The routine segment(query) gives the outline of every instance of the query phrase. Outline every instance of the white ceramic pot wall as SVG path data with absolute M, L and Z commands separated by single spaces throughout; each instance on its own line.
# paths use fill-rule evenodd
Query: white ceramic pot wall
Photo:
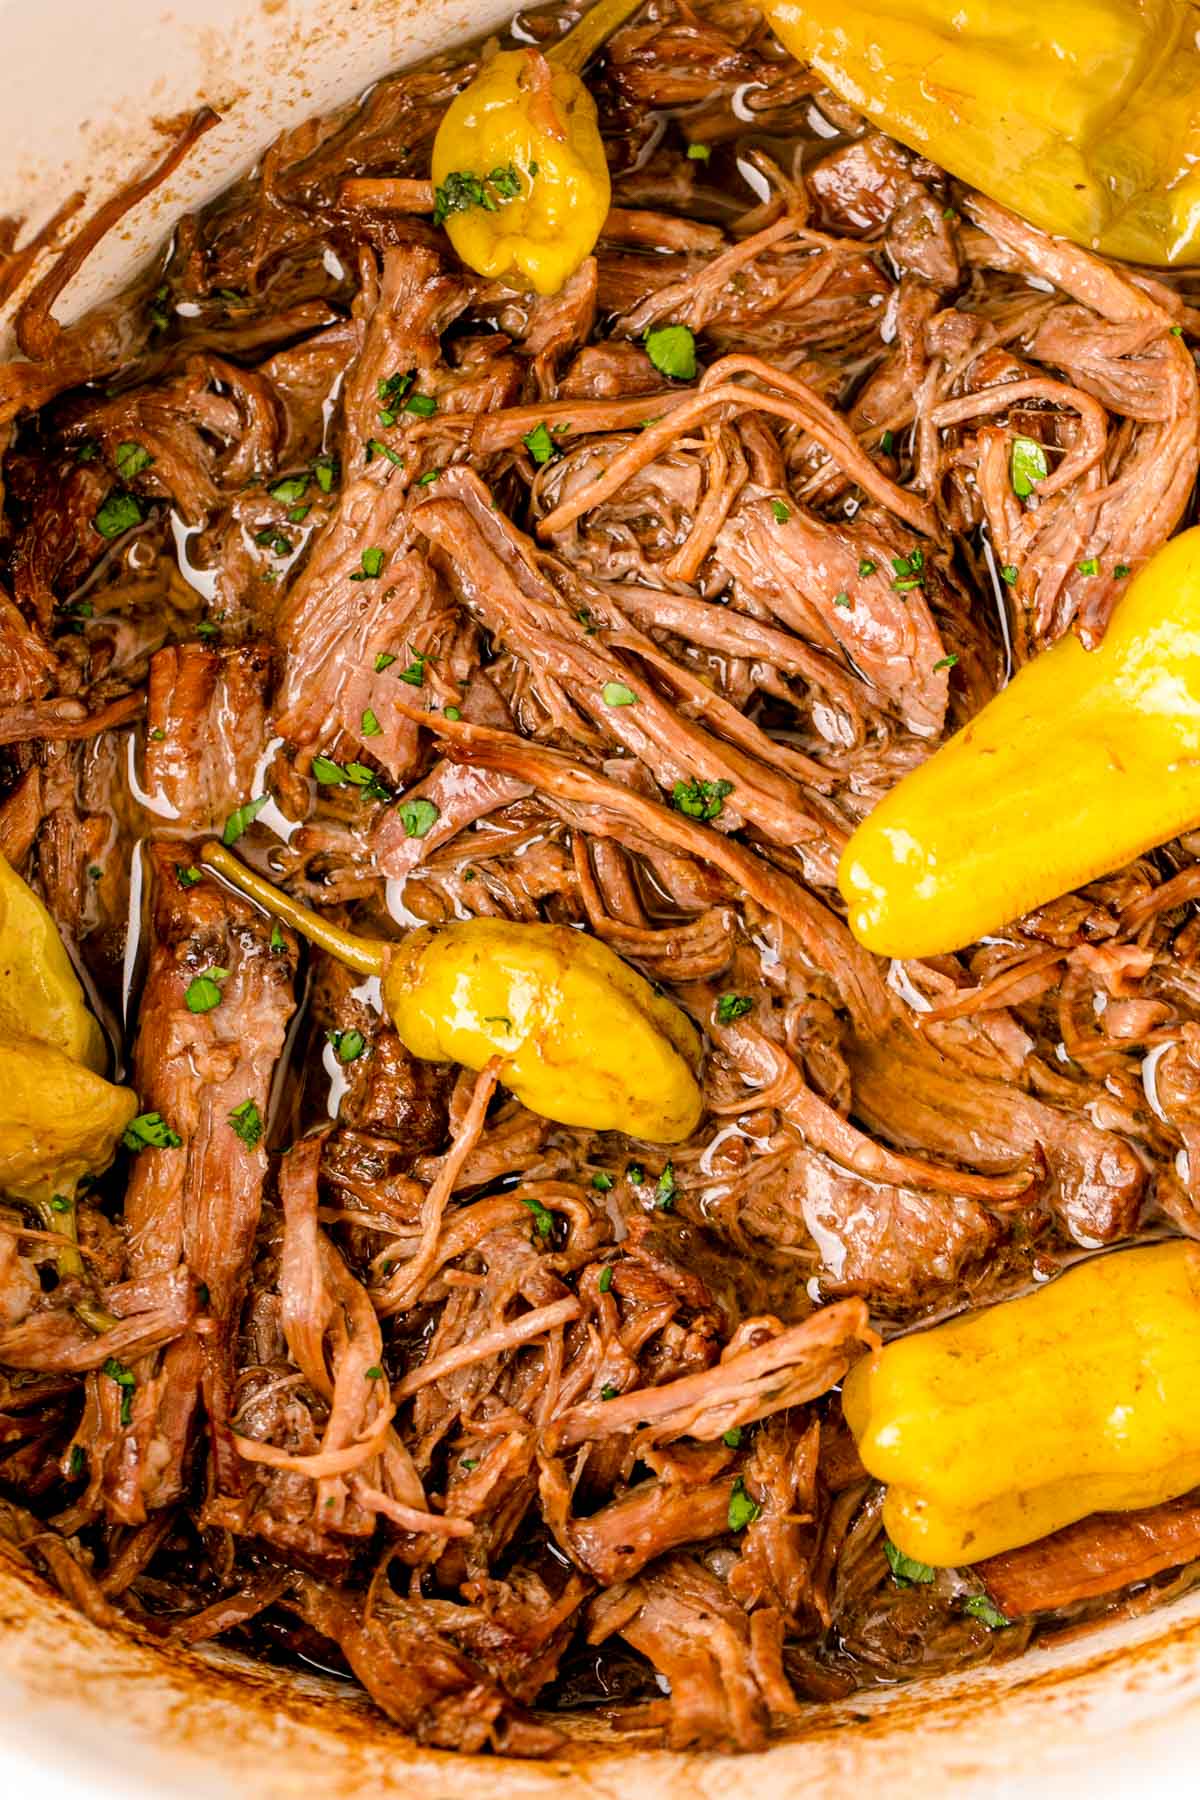
M 343 1686 L 254 1668 L 228 1655 L 170 1656 L 125 1636 L 101 1632 L 0 1560 L 0 1797 L 4 1800 L 299 1800 L 389 1800 L 420 1795 L 422 1800 L 656 1799 L 678 1795 L 717 1800 L 734 1791 L 761 1800 L 832 1800 L 860 1792 L 874 1800 L 926 1800 L 932 1795 L 1102 1798 L 1153 1789 L 1156 1799 L 1200 1791 L 1200 1599 L 998 1666 L 813 1710 L 796 1737 L 752 1758 L 692 1757 L 640 1750 L 590 1727 L 567 1763 L 527 1765 L 420 1751 Z M 279 130 L 352 96 L 385 71 L 497 24 L 510 10 L 503 0 L 51 0 L 0 0 L 0 212 L 39 222 L 77 186 L 98 196 L 147 164 L 162 143 L 153 126 L 207 101 L 224 116 L 171 181 L 126 221 L 67 294 L 59 313 L 67 318 L 123 279 L 167 237 L 175 219 L 250 166 Z

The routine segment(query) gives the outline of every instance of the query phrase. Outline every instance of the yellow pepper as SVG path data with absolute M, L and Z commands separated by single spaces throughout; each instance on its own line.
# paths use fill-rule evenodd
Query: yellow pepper
M 633 9 L 639 0 L 603 0 L 544 55 L 533 48 L 500 52 L 489 58 L 469 85 L 449 104 L 433 145 L 432 176 L 435 187 L 435 223 L 444 224 L 456 251 L 467 265 L 488 278 L 517 276 L 543 295 L 557 292 L 595 245 L 610 205 L 610 180 L 594 102 L 577 73 L 589 56 Z
M 1086 652 L 1074 636 L 1064 638 L 1022 668 L 967 726 L 897 785 L 859 826 L 843 852 L 838 878 L 855 936 L 871 951 L 903 959 L 951 951 L 991 933 L 1022 913 L 1125 863 L 1200 820 L 1200 530 L 1197 526 L 1165 544 L 1130 584 L 1098 649 Z
M 703 1107 L 695 1073 L 701 1055 L 698 1034 L 683 1013 L 602 943 L 567 927 L 483 918 L 415 930 L 400 944 L 366 941 L 324 920 L 246 868 L 220 844 L 209 843 L 201 851 L 201 860 L 313 942 L 360 972 L 381 976 L 383 1000 L 403 1043 L 416 1057 L 479 1069 L 498 1056 L 500 1078 L 532 1111 L 565 1124 L 616 1130 L 657 1142 L 675 1143 L 691 1135 Z
M 882 1515 L 889 1538 L 906 1557 L 935 1566 L 959 1566 L 1032 1541 L 1097 1510 L 1138 1510 L 1177 1496 L 1200 1484 L 1200 1411 L 1195 1402 L 1200 1357 L 1200 1245 L 1176 1241 L 1093 1259 L 1039 1291 L 893 1342 L 853 1367 L 844 1384 L 843 1407 L 866 1468 L 888 1486 Z
M 1185 265 L 1200 262 L 1200 66 L 1193 0 L 904 0 L 900 5 L 855 0 L 766 0 L 765 14 L 792 55 L 811 64 L 835 91 L 894 136 L 1043 228 L 1111 255 L 1145 263 Z
M 78 979 L 48 909 L 0 855 L 0 1033 L 33 1036 L 57 1047 L 73 1060 L 97 1071 L 105 1067 L 105 1049 L 102 1031 L 89 1011 Z
M 71 1235 L 74 1223 L 73 1208 L 61 1213 L 50 1205 L 55 1195 L 71 1198 L 80 1179 L 108 1167 L 123 1131 L 137 1111 L 137 1097 L 131 1089 L 112 1084 L 52 1044 L 3 1031 L 0 1042 L 0 1192 L 36 1206 L 53 1229 Z

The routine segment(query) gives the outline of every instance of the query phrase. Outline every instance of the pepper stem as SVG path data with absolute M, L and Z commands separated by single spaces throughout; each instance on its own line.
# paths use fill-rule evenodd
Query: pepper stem
M 559 67 L 578 74 L 590 58 L 636 9 L 642 0 L 598 0 L 598 4 L 592 7 L 566 35 L 546 51 L 547 60 Z
M 198 857 L 233 886 L 271 914 L 283 920 L 312 943 L 363 975 L 379 975 L 383 973 L 385 957 L 383 944 L 359 937 L 323 918 L 244 865 L 223 845 L 214 840 L 204 843 Z

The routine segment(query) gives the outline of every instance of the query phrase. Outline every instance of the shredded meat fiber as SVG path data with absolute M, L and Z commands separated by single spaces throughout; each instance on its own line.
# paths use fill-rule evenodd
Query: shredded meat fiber
M 66 328 L 51 309 L 80 262 L 214 121 L 198 113 L 143 178 L 85 219 L 75 199 L 27 246 L 7 223 L 0 273 L 22 355 L 0 368 L 0 849 L 43 896 L 87 979 L 123 1074 L 166 1133 L 87 1186 L 77 1201 L 79 1259 L 16 1202 L 0 1207 L 0 1543 L 100 1623 L 186 1646 L 213 1639 L 350 1678 L 423 1744 L 532 1757 L 562 1751 L 576 1718 L 678 1747 L 747 1750 L 853 1689 L 1016 1653 L 1032 1638 L 1180 1593 L 1200 1571 L 1197 1497 L 1139 1514 L 1098 1516 L 977 1568 L 903 1584 L 888 1566 L 880 1503 L 840 1412 L 841 1377 L 880 1336 L 1023 1291 L 1087 1253 L 1200 1225 L 1200 846 L 1188 835 L 952 956 L 884 964 L 852 940 L 834 884 L 841 846 L 877 800 L 1063 632 L 1099 642 L 1118 594 L 1108 570 L 1137 568 L 1190 514 L 1200 447 L 1196 275 L 1145 276 L 1043 235 L 880 134 L 789 58 L 742 0 L 649 0 L 591 65 L 615 199 L 597 249 L 550 299 L 472 274 L 430 219 L 432 134 L 479 59 L 474 45 L 379 81 L 360 104 L 284 135 L 249 176 L 180 226 L 154 269 Z M 535 1116 L 485 1073 L 414 1060 L 365 983 L 197 870 L 199 843 L 211 833 L 333 921 L 377 938 L 452 919 L 543 920 L 588 931 L 661 986 L 704 1036 L 702 1123 L 674 1150 Z M 648 333 L 667 323 L 693 331 L 700 369 L 692 382 L 662 374 Z M 1048 476 L 1023 505 L 1008 476 L 1015 436 L 1043 445 Z M 526 15 L 513 42 L 552 41 L 574 17 L 563 6 Z M 220 1002 L 197 1012 L 190 989 L 207 972 Z

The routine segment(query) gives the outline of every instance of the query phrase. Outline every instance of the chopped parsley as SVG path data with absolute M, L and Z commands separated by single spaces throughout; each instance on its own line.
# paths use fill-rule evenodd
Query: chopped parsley
M 159 1112 L 155 1111 L 137 1115 L 124 1130 L 122 1137 L 123 1146 L 132 1151 L 139 1151 L 145 1148 L 179 1148 L 183 1142 L 180 1136 L 166 1124 Z
M 1011 586 L 1018 581 L 1019 571 L 1016 565 L 1007 564 L 1001 567 L 999 572 L 1002 580 L 1005 584 Z
M 1114 579 L 1123 580 L 1127 578 L 1131 573 L 1131 569 L 1130 565 L 1123 563 L 1118 563 L 1114 565 L 1113 574 Z
M 194 1014 L 203 1014 L 213 1010 L 221 1003 L 221 985 L 229 974 L 229 970 L 213 966 L 202 972 L 191 980 L 185 992 L 185 998 L 188 1009 Z
M 522 442 L 535 462 L 540 465 L 548 463 L 556 455 L 556 448 L 549 430 L 544 420 L 523 436 Z
M 414 393 L 409 395 L 404 404 L 403 410 L 411 414 L 421 417 L 430 417 L 438 412 L 438 400 L 433 396 L 422 393 Z
M 1099 563 L 1097 558 L 1091 557 L 1080 561 L 1077 565 L 1078 572 L 1085 577 L 1091 577 L 1099 574 Z
M 382 456 L 394 465 L 401 466 L 404 459 L 399 453 L 377 438 L 372 437 L 367 440 L 364 447 L 365 462 L 370 463 L 376 455 Z
M 909 1557 L 897 1548 L 890 1539 L 884 1539 L 884 1551 L 895 1582 L 900 1586 L 929 1583 L 934 1580 L 934 1571 L 932 1567 Z
M 127 482 L 148 467 L 154 460 L 151 454 L 141 445 L 134 441 L 126 441 L 117 445 L 114 461 L 114 467 L 121 480 Z
M 269 548 L 275 556 L 283 557 L 291 554 L 294 546 L 290 540 L 272 525 L 256 533 L 254 540 L 255 544 L 260 547 Z
M 652 363 L 659 372 L 673 380 L 692 381 L 697 374 L 697 365 L 694 336 L 690 328 L 684 325 L 668 325 L 649 329 L 644 336 L 645 348 Z
M 836 608 L 847 610 L 851 609 L 852 603 L 849 595 L 846 591 L 841 591 L 834 597 L 833 604 Z
M 424 486 L 430 485 L 440 478 L 444 471 L 440 466 L 424 473 L 418 479 L 417 485 Z
M 264 1128 L 260 1112 L 254 1100 L 247 1099 L 229 1113 L 229 1121 L 235 1133 L 248 1149 L 254 1149 L 261 1140 Z
M 85 464 L 96 460 L 99 454 L 99 445 L 95 440 L 87 439 L 80 443 L 75 452 L 76 463 Z
M 155 727 L 149 732 L 149 736 L 152 741 L 158 742 L 165 741 L 166 733 L 161 727 Z
M 963 1612 L 981 1621 L 991 1630 L 1000 1630 L 1009 1626 L 1011 1622 L 994 1604 L 987 1594 L 977 1594 L 970 1597 L 963 1602 Z
M 367 1368 L 364 1373 L 367 1380 L 374 1381 L 383 1379 L 384 1375 L 383 1368 L 377 1364 Z
M 685 782 L 681 780 L 675 782 L 672 792 L 672 805 L 683 814 L 694 819 L 710 821 L 719 816 L 723 809 L 724 800 L 733 790 L 733 784 L 723 779 L 712 782 L 698 779 Z
M 71 1446 L 69 1457 L 69 1475 L 71 1479 L 78 1479 L 82 1477 L 86 1469 L 86 1457 L 81 1445 L 75 1444 Z
M 614 1385 L 610 1383 L 605 1383 L 601 1389 L 600 1397 L 602 1401 L 610 1401 L 618 1397 L 620 1390 Z
M 1013 491 L 1018 498 L 1027 498 L 1032 494 L 1035 483 L 1046 478 L 1049 471 L 1044 446 L 1037 440 L 1025 437 L 1015 437 L 1012 443 L 1010 459 L 1010 478 Z
M 347 779 L 347 774 L 344 767 L 331 759 L 322 755 L 318 755 L 313 758 L 310 771 L 320 785 L 343 785 Z
M 401 802 L 399 809 L 399 815 L 407 836 L 411 838 L 424 838 L 439 817 L 439 809 L 434 803 L 424 798 L 412 798 Z
M 602 1293 L 607 1293 L 611 1291 L 613 1276 L 613 1269 L 611 1264 L 605 1264 L 601 1271 L 598 1282 L 598 1290 Z
M 858 574 L 860 578 L 865 579 L 875 572 L 877 564 L 869 558 L 864 558 L 860 560 L 858 567 Z
M 303 499 L 309 485 L 310 475 L 306 473 L 286 477 L 267 487 L 268 496 L 286 506 L 293 505 Z
M 51 1199 L 50 1204 L 53 1211 L 60 1214 L 70 1213 L 74 1204 L 72 1200 L 60 1194 L 54 1194 Z
M 429 659 L 425 654 L 412 651 L 410 645 L 410 653 L 413 659 L 405 669 L 400 672 L 399 679 L 409 685 L 420 687 L 423 683 L 425 665 Z
M 331 493 L 337 470 L 337 463 L 335 457 L 328 455 L 323 455 L 316 458 L 312 466 L 312 472 L 322 493 L 327 494 Z
M 136 1379 L 131 1370 L 115 1358 L 109 1357 L 102 1366 L 102 1373 L 117 1384 L 121 1391 L 120 1422 L 123 1427 L 131 1423 L 131 1416 L 133 1392 L 136 1387 Z
M 894 431 L 889 429 L 884 431 L 881 435 L 880 442 L 880 449 L 885 454 L 890 455 L 894 452 L 895 436 Z
M 456 722 L 460 721 L 462 716 L 460 710 L 457 706 L 449 705 L 444 708 L 444 718 L 452 722 Z
M 287 946 L 280 923 L 276 920 L 272 925 L 269 941 L 269 948 L 272 953 L 279 954 L 286 953 Z
M 1183 325 L 1177 324 L 1170 327 L 1170 334 L 1178 337 L 1182 337 L 1184 333 Z
M 364 738 L 382 735 L 382 728 L 373 709 L 368 708 L 363 711 L 361 718 L 361 731 Z
M 752 1010 L 754 1002 L 751 996 L 727 992 L 719 996 L 716 1009 L 717 1022 L 721 1024 L 729 1024 L 745 1016 Z
M 783 501 L 777 498 L 772 500 L 771 504 L 773 516 L 777 523 L 785 523 L 791 518 L 791 508 Z
M 736 1449 L 740 1447 L 743 1439 L 743 1432 L 741 1426 L 733 1426 L 722 1434 L 722 1442 L 731 1449 Z
M 196 625 L 197 634 L 202 641 L 210 641 L 217 637 L 217 626 L 210 621 L 202 620 Z
M 645 1177 L 643 1166 L 637 1163 L 629 1163 L 626 1169 L 626 1179 L 633 1185 L 639 1185 L 644 1181 Z
M 734 1483 L 729 1502 L 727 1516 L 728 1528 L 734 1532 L 741 1532 L 758 1518 L 761 1510 L 760 1505 L 746 1492 L 741 1476 Z
M 512 162 L 494 168 L 488 175 L 481 177 L 466 171 L 452 171 L 434 191 L 433 225 L 442 227 L 449 216 L 476 207 L 489 212 L 498 211 L 501 205 L 519 197 L 522 191 L 520 173 Z M 535 166 L 530 164 L 530 178 L 535 175 Z
M 638 697 L 636 693 L 624 683 L 615 681 L 606 683 L 602 689 L 602 697 L 606 705 L 612 707 L 623 707 L 637 704 Z
M 531 1197 L 523 1197 L 520 1203 L 532 1213 L 535 1227 L 539 1236 L 544 1240 L 551 1238 L 554 1222 L 554 1216 L 540 1201 Z
M 227 819 L 222 834 L 222 841 L 228 848 L 236 843 L 267 804 L 269 796 L 265 793 L 237 808 Z
M 959 660 L 957 654 L 951 653 L 936 661 L 933 667 L 933 672 L 939 672 L 943 670 L 948 670 L 954 667 Z
M 377 654 L 374 663 L 374 669 L 376 673 L 382 673 L 396 661 L 397 657 L 392 653 L 384 651 Z
M 361 568 L 350 576 L 351 581 L 360 581 L 379 578 L 384 565 L 385 555 L 384 549 L 377 547 L 370 547 L 363 551 L 361 557 Z
M 672 1161 L 667 1161 L 657 1181 L 655 1189 L 655 1206 L 657 1210 L 668 1211 L 673 1209 L 677 1193 L 677 1184 Z
M 591 1177 L 591 1187 L 598 1192 L 610 1192 L 614 1185 L 612 1176 L 605 1171 L 598 1171 Z
M 355 1028 L 344 1030 L 329 1030 L 326 1035 L 339 1061 L 345 1064 L 358 1060 L 362 1055 L 366 1046 L 363 1034 Z
M 707 162 L 711 155 L 711 149 L 709 145 L 699 142 L 690 143 L 686 152 L 688 160 Z
M 175 871 L 178 885 L 185 890 L 194 887 L 202 878 L 202 871 L 194 865 L 177 866 Z
M 891 585 L 893 590 L 902 593 L 923 586 L 925 581 L 924 566 L 924 550 L 918 546 L 913 549 L 908 557 L 891 558 L 893 577 Z
M 115 539 L 142 522 L 144 514 L 140 503 L 134 495 L 119 489 L 113 489 L 93 517 L 93 524 L 98 533 L 107 540 Z

